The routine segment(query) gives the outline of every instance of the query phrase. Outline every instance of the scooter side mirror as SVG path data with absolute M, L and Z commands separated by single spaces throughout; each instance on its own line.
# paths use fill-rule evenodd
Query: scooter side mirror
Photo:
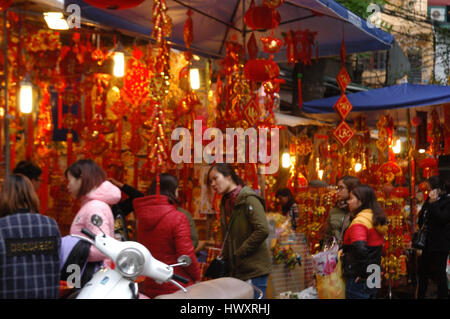
M 177 260 L 178 263 L 182 263 L 185 264 L 181 266 L 186 267 L 190 265 L 191 265 L 192 261 L 192 259 L 187 255 L 184 255 L 180 256 Z

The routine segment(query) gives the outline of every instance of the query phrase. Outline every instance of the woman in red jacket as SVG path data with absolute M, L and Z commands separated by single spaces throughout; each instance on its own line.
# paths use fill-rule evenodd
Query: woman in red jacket
M 200 280 L 200 268 L 194 252 L 194 247 L 191 238 L 190 227 L 189 222 L 185 214 L 177 210 L 177 194 L 178 182 L 176 178 L 169 174 L 160 174 L 160 196 L 157 195 L 157 182 L 153 180 L 148 192 L 148 196 L 138 198 L 133 201 L 133 205 L 137 219 L 137 241 L 141 243 L 148 248 L 151 254 L 157 259 L 169 265 L 177 263 L 177 259 L 182 255 L 188 255 L 192 260 L 192 264 L 187 267 L 175 267 L 173 272 L 190 280 L 186 287 Z M 147 277 L 140 287 L 140 291 L 147 296 L 151 298 L 159 295 L 172 293 L 180 289 L 170 283 L 159 284 Z
M 377 201 L 374 190 L 369 185 L 359 185 L 350 191 L 350 196 L 347 202 L 350 210 L 352 221 L 345 233 L 343 241 L 343 274 L 346 280 L 346 299 L 372 299 L 376 298 L 378 285 L 381 281 L 381 262 L 382 248 L 384 240 L 384 234 L 387 229 L 387 221 L 385 213 Z M 378 268 L 379 272 L 373 272 Z

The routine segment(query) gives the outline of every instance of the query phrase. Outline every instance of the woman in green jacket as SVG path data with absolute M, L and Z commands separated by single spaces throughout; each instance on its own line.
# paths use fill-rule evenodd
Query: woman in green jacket
M 265 211 L 265 205 L 263 199 L 254 191 L 249 187 L 244 185 L 243 181 L 235 172 L 231 165 L 224 163 L 217 163 L 212 166 L 208 173 L 208 183 L 213 190 L 222 196 L 220 208 L 221 212 L 221 226 L 224 242 L 222 256 L 227 263 L 228 275 L 246 281 L 250 280 L 252 284 L 260 289 L 263 293 L 263 298 L 265 298 L 268 276 L 271 271 L 272 260 L 266 243 L 266 239 L 270 233 Z
M 343 235 L 345 231 L 350 224 L 350 218 L 348 206 L 347 201 L 349 199 L 350 193 L 352 189 L 360 184 L 360 180 L 356 177 L 347 175 L 340 178 L 337 183 L 337 197 L 338 201 L 335 207 L 331 208 L 329 214 L 326 231 L 322 240 L 322 245 L 331 245 L 333 241 L 333 237 L 336 238 L 338 245 L 341 246 L 342 245 Z

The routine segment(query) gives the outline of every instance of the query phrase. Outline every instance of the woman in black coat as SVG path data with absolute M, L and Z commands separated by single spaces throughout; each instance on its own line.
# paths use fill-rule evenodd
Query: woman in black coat
M 446 273 L 447 258 L 450 250 L 450 194 L 444 190 L 444 185 L 438 176 L 433 176 L 427 180 L 430 188 L 429 196 L 423 206 L 419 214 L 418 224 L 420 228 L 425 224 L 428 229 L 425 247 L 423 250 L 419 263 L 419 276 L 417 296 L 418 299 L 423 299 L 426 293 L 428 284 L 428 279 L 432 279 L 437 282 L 439 299 L 448 299 L 448 291 Z

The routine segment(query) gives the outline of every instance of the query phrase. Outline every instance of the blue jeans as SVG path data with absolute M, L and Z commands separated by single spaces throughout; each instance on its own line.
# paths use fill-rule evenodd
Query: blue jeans
M 375 299 L 376 297 L 377 292 L 378 288 L 370 288 L 367 286 L 366 279 L 360 279 L 355 284 L 355 277 L 349 277 L 347 278 L 346 279 L 346 299 Z
M 266 291 L 268 280 L 268 275 L 262 275 L 264 276 L 255 277 L 250 279 L 251 283 L 262 291 L 263 294 L 262 299 L 265 299 L 266 295 Z M 258 293 L 255 289 L 254 292 L 254 299 L 258 298 L 259 296 L 259 291 Z

